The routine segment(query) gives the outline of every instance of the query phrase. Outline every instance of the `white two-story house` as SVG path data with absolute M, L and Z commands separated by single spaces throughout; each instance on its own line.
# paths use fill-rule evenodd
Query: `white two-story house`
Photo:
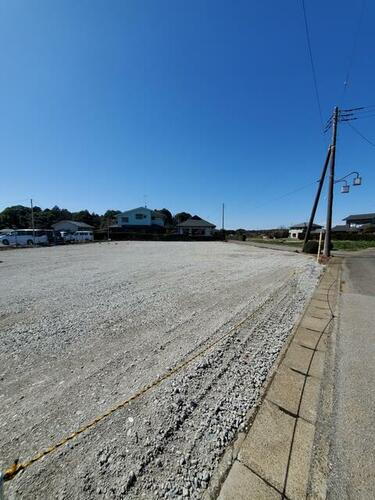
M 163 214 L 159 212 L 149 209 L 145 207 L 141 207 L 129 210 L 128 210 L 121 213 L 116 216 L 117 220 L 117 226 L 125 228 L 131 226 L 154 226 L 164 227 L 165 223 L 165 218 Z

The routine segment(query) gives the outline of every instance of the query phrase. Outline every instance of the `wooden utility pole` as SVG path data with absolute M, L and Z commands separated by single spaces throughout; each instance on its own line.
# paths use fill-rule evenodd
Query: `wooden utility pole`
M 336 143 L 337 135 L 337 128 L 339 113 L 337 105 L 334 109 L 333 119 L 332 142 L 331 146 L 330 163 L 329 186 L 328 191 L 327 214 L 326 227 L 326 231 L 324 243 L 324 248 L 323 253 L 324 257 L 329 257 L 330 255 L 331 238 L 332 218 L 333 202 L 334 186 L 335 164 Z
M 224 234 L 224 213 L 225 207 L 223 202 L 222 207 L 222 230 Z
M 311 213 L 306 232 L 303 245 L 303 251 L 305 251 L 305 245 L 309 239 L 313 224 L 316 212 L 325 178 L 327 169 L 329 163 L 331 152 L 331 146 L 329 146 L 326 159 L 323 167 L 322 174 L 320 179 L 318 188 Z
M 31 213 L 31 219 L 33 234 L 33 243 L 35 246 L 35 229 L 34 218 L 33 205 L 33 201 L 34 200 L 30 199 Z

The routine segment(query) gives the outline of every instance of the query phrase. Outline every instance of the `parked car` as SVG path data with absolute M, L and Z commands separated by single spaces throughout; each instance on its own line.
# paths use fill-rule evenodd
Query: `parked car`
M 6 234 L 0 236 L 0 242 L 4 245 L 20 246 L 47 245 L 63 244 L 64 242 L 59 232 L 53 230 L 47 229 L 35 229 L 34 231 L 31 229 L 19 229 Z
M 93 241 L 94 237 L 93 236 L 93 232 L 91 231 L 77 231 L 72 234 L 72 241 L 77 242 L 89 241 Z
M 18 229 L 11 233 L 0 236 L 0 241 L 3 245 L 30 246 L 37 244 L 48 244 L 48 237 L 46 231 L 37 229 L 33 231 L 32 229 Z
M 72 232 L 66 231 L 61 231 L 59 232 L 62 238 L 65 243 L 70 243 L 74 241 L 73 234 Z
M 42 230 L 46 233 L 48 240 L 48 244 L 53 245 L 64 244 L 65 242 L 61 235 L 59 231 L 57 231 L 50 229 L 46 229 L 48 230 Z

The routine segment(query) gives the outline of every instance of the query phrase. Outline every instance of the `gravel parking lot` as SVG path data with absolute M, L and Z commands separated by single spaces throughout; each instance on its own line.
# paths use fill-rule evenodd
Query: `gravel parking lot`
M 274 361 L 315 287 L 320 270 L 312 260 L 301 255 L 221 242 L 113 242 L 7 251 L 0 254 L 0 402 L 2 411 L 0 425 L 0 465 L 2 470 L 16 459 L 25 460 L 64 437 L 131 395 L 219 337 L 240 321 L 251 315 L 236 331 L 205 354 L 144 395 L 19 474 L 5 486 L 9 498 L 131 498 L 201 498 L 223 451 L 241 426 L 247 410 L 257 403 L 261 387 Z

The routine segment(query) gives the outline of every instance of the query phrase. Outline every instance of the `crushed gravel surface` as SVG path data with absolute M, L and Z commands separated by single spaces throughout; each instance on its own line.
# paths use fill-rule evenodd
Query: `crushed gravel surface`
M 321 269 L 310 259 L 301 255 L 221 242 L 112 242 L 3 252 L 0 267 L 0 406 L 0 466 L 2 470 L 16 459 L 25 460 L 89 422 L 184 361 L 247 318 L 235 331 L 193 362 L 139 398 L 19 474 L 4 487 L 9 498 L 48 498 L 71 499 L 112 498 L 146 499 L 167 498 L 201 498 L 225 448 L 242 426 L 246 412 L 257 403 L 261 388 L 278 354 L 316 285 Z

